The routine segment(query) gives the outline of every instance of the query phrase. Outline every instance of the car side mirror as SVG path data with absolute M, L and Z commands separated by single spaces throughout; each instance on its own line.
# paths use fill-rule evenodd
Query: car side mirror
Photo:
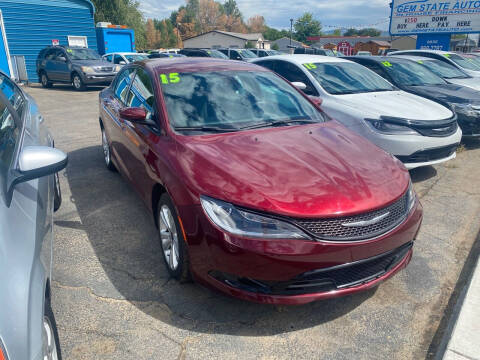
M 61 62 L 66 62 L 67 61 L 66 57 L 60 56 L 56 58 L 58 59 L 57 60 Z
M 64 152 L 54 148 L 46 146 L 26 146 L 19 155 L 18 168 L 12 171 L 9 178 L 8 197 L 9 203 L 13 195 L 13 191 L 16 185 L 32 180 L 47 176 L 52 175 L 62 170 L 67 166 L 68 158 Z
M 302 82 L 292 82 L 292 85 L 296 87 L 298 89 L 302 91 L 306 90 L 307 88 L 306 84 Z
M 125 65 L 128 64 L 124 61 L 120 61 L 119 64 L 121 65 Z
M 139 107 L 131 107 L 127 108 L 121 109 L 119 113 L 121 118 L 122 118 L 128 121 L 139 123 L 146 123 L 147 112 L 145 108 Z

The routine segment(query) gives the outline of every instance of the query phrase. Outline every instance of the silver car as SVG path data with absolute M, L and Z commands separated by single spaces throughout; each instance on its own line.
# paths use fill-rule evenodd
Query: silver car
M 61 359 L 55 321 L 50 304 L 51 291 L 50 286 L 53 243 L 53 209 L 60 207 L 61 199 L 57 173 L 67 165 L 67 155 L 53 147 L 53 140 L 43 124 L 43 120 L 34 101 L 4 74 L 0 72 L 0 281 L 2 288 L 0 295 L 0 359 L 15 360 Z
M 363 66 L 341 58 L 310 55 L 285 55 L 256 59 L 251 62 L 271 69 L 290 81 L 316 102 L 321 102 L 321 108 L 329 116 L 368 139 L 381 148 L 399 158 L 408 169 L 441 163 L 456 158 L 456 151 L 462 136 L 462 131 L 458 126 L 455 114 L 449 109 L 433 101 L 400 90 L 374 72 Z

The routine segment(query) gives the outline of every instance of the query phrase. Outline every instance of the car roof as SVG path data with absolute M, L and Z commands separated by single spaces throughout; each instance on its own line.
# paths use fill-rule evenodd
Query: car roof
M 115 55 L 113 54 L 124 55 L 143 55 L 147 53 L 130 52 L 111 52 L 113 53 L 108 53 L 102 56 Z
M 450 54 L 454 53 L 450 51 L 434 50 L 431 50 L 427 49 L 421 50 L 413 49 L 411 50 L 403 50 L 390 53 L 392 55 L 399 54 L 407 52 L 418 53 L 430 53 L 443 55 L 444 54 Z
M 267 58 L 261 58 L 253 60 L 251 62 L 270 60 L 283 60 L 295 63 L 301 65 L 307 63 L 318 63 L 345 62 L 349 62 L 348 60 L 336 57 L 319 55 L 295 54 L 291 55 L 278 55 L 270 56 Z
M 147 68 L 154 72 L 177 72 L 181 73 L 196 72 L 223 71 L 264 71 L 268 72 L 271 71 L 267 69 L 254 64 L 240 61 L 234 61 L 225 59 L 186 57 L 178 57 L 174 58 L 164 58 L 144 60 L 140 62 L 142 64 Z
M 412 55 L 402 55 L 400 54 L 396 55 L 392 53 L 387 56 L 387 60 L 389 58 L 403 58 L 408 59 L 414 61 L 440 61 L 440 60 L 433 58 L 426 57 L 422 56 Z
M 352 59 L 352 60 L 356 59 L 360 59 L 366 61 L 375 62 L 379 63 L 387 61 L 411 61 L 409 58 L 408 60 L 406 56 L 372 56 L 368 57 L 358 56 L 354 56 L 350 57 L 347 57 L 347 59 Z

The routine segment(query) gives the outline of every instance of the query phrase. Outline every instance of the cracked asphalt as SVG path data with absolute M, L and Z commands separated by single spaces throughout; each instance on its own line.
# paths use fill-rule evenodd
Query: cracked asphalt
M 140 199 L 119 175 L 108 171 L 104 166 L 98 122 L 98 88 L 76 94 L 70 86 L 59 86 L 46 90 L 34 85 L 26 89 L 36 100 L 55 139 L 56 146 L 69 154 L 70 164 L 60 177 L 63 194 L 63 204 L 55 219 L 53 306 L 58 326 L 64 359 L 375 359 L 409 359 L 432 358 L 441 339 L 443 321 L 449 300 L 480 228 L 480 141 L 469 141 L 455 160 L 443 165 L 415 170 L 411 174 L 425 210 L 423 226 L 416 243 L 414 257 L 409 267 L 376 289 L 358 295 L 315 303 L 299 307 L 283 307 L 253 304 L 227 297 L 195 284 L 181 284 L 169 279 L 161 258 L 160 247 L 153 221 Z

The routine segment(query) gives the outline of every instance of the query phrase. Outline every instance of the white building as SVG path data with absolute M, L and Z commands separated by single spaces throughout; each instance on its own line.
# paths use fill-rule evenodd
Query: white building
M 212 31 L 183 40 L 184 46 L 186 48 L 245 48 L 248 42 L 254 47 L 260 49 L 270 49 L 270 42 L 264 39 L 263 35 L 260 33 L 244 34 L 217 30 Z

